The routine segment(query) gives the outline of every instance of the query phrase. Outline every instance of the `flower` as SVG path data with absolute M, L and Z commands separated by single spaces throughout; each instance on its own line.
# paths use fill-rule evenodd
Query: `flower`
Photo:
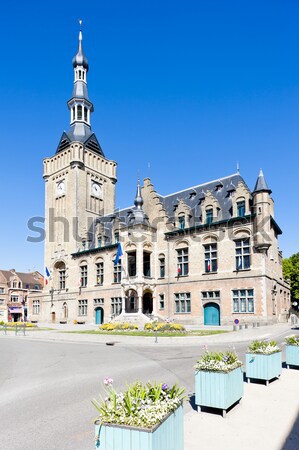
M 260 340 L 255 340 L 250 343 L 248 347 L 248 351 L 249 353 L 258 354 L 265 354 L 267 355 L 279 352 L 280 350 L 278 346 L 276 341 L 271 341 L 269 342 L 265 340 L 258 341 Z
M 224 353 L 220 352 L 210 352 L 206 350 L 204 354 L 200 357 L 195 365 L 196 371 L 205 371 L 220 372 L 227 373 L 237 368 L 242 366 L 242 362 L 238 359 L 238 355 L 234 352 L 228 351 Z
M 162 390 L 164 391 L 169 389 L 168 385 L 164 383 L 163 385 L 162 383 Z
M 113 383 L 113 379 L 110 377 L 105 377 L 103 381 L 106 386 L 111 386 Z

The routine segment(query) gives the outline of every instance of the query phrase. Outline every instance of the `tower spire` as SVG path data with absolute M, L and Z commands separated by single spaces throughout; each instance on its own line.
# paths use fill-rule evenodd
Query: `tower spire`
M 259 173 L 255 186 L 253 193 L 262 192 L 268 192 L 270 195 L 272 191 L 269 188 L 264 177 L 264 175 L 262 169 L 260 169 Z

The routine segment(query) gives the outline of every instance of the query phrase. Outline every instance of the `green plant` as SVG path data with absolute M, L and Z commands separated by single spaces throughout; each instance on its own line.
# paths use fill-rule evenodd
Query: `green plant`
M 276 353 L 280 351 L 279 347 L 277 346 L 277 342 L 275 341 L 257 340 L 255 340 L 250 343 L 248 347 L 248 351 L 249 353 L 260 354 L 271 354 Z
M 117 393 L 113 387 L 113 380 L 108 377 L 103 380 L 108 395 L 104 400 L 101 396 L 99 401 L 95 399 L 92 402 L 100 414 L 98 418 L 102 423 L 107 423 L 127 425 L 140 427 L 151 428 L 155 425 L 160 422 L 172 411 L 178 408 L 184 399 L 184 388 L 180 388 L 176 384 L 171 387 L 161 383 L 153 383 L 149 382 L 144 384 L 139 381 L 127 386 L 126 392 Z
M 231 371 L 237 368 L 242 366 L 242 362 L 238 359 L 238 355 L 233 351 L 219 352 L 210 352 L 206 349 L 205 353 L 199 358 L 195 365 L 195 371 L 203 371 L 222 372 L 226 373 Z
M 153 323 L 149 323 L 145 324 L 144 329 L 146 331 L 151 331 L 166 332 L 170 331 L 170 332 L 174 331 L 179 332 L 184 332 L 186 331 L 183 325 L 178 324 L 161 322 L 162 323 L 155 322 L 151 322 Z
M 287 345 L 299 346 L 299 335 L 294 335 L 292 336 L 286 337 L 286 339 L 285 340 Z

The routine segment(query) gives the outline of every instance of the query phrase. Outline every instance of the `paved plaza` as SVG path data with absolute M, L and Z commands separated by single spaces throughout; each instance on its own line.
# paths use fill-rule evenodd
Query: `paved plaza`
M 158 338 L 158 343 L 152 338 L 62 333 L 62 329 L 43 331 L 28 331 L 26 336 L 16 336 L 11 330 L 6 337 L 1 331 L 0 340 L 0 349 L 2 360 L 0 375 L 0 421 L 2 430 L 0 444 L 0 450 L 89 450 L 94 447 L 93 420 L 96 416 L 96 411 L 90 401 L 99 394 L 105 395 L 101 382 L 106 375 L 113 377 L 116 389 L 123 388 L 126 383 L 137 379 L 162 381 L 170 384 L 176 382 L 184 386 L 191 397 L 194 392 L 194 363 L 206 344 L 212 350 L 234 347 L 243 362 L 248 341 L 258 337 L 273 338 L 282 344 L 285 337 L 296 332 L 290 325 L 281 324 L 204 337 Z M 192 402 L 185 402 L 185 450 L 232 450 L 236 449 L 281 450 L 297 449 L 299 445 L 299 425 L 298 421 L 299 403 L 299 370 L 284 368 L 280 379 L 272 381 L 268 387 L 260 383 L 245 384 L 245 393 L 241 402 L 229 411 L 224 420 L 218 411 L 211 410 L 201 413 L 195 411 Z M 112 342 L 116 345 L 105 345 Z

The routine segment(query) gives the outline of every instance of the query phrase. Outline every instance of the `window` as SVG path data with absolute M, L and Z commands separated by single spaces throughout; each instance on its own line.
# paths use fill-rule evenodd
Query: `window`
M 85 106 L 84 111 L 84 121 L 87 122 L 88 120 L 88 116 L 87 109 Z
M 83 106 L 79 105 L 77 107 L 77 120 L 82 120 L 82 107 Z
M 181 229 L 185 229 L 185 215 L 181 215 L 178 217 L 179 223 L 179 228 Z
M 37 315 L 40 314 L 40 300 L 33 300 L 33 315 Z
M 213 209 L 211 208 L 207 209 L 206 210 L 206 224 L 211 224 L 213 221 Z
M 202 291 L 202 300 L 220 300 L 220 291 Z
M 99 285 L 103 285 L 104 277 L 104 264 L 103 262 L 100 262 L 96 263 L 96 284 Z
M 241 290 L 233 290 L 233 312 L 236 313 L 254 313 L 254 290 L 252 289 L 243 289 Z
M 86 287 L 87 285 L 87 265 L 83 265 L 80 267 L 81 273 L 81 287 Z
M 119 239 L 120 237 L 119 232 L 115 232 L 114 235 L 114 241 L 115 243 L 119 243 Z
M 245 215 L 245 201 L 240 201 L 238 202 L 237 203 L 237 213 L 238 217 L 244 217 Z
M 177 250 L 177 257 L 178 271 L 178 275 L 183 276 L 187 276 L 188 274 L 189 269 L 188 254 L 188 248 L 183 248 L 185 249 L 181 249 Z
M 65 289 L 66 271 L 65 269 L 61 269 L 60 271 L 59 269 L 59 288 L 61 289 Z
M 4 315 L 4 311 L 2 310 L 0 310 L 0 317 L 3 317 Z
M 78 300 L 78 315 L 81 316 L 87 316 L 88 306 L 88 300 Z
M 214 244 L 210 244 L 204 245 L 205 259 L 205 273 L 216 272 L 217 272 L 217 243 L 212 243 Z
M 10 301 L 14 303 L 18 303 L 19 301 L 19 296 L 12 295 L 11 298 L 11 300 Z
M 3 305 L 4 303 L 4 299 L 0 299 L 0 305 Z
M 164 255 L 161 255 L 159 258 L 159 274 L 160 278 L 164 278 L 165 276 L 165 259 Z
M 5 293 L 5 289 L 2 287 L 0 287 L 0 292 L 1 294 Z
M 164 310 L 165 308 L 165 298 L 164 294 L 159 294 L 159 308 L 160 310 Z
M 111 298 L 111 314 L 112 316 L 116 316 L 120 314 L 121 314 L 122 310 L 122 298 L 120 297 L 114 297 L 116 298 Z
M 13 288 L 17 288 L 17 282 L 15 281 L 13 281 L 12 286 Z
M 94 306 L 103 306 L 104 304 L 104 299 L 102 298 L 97 298 L 99 299 L 94 299 Z
M 97 243 L 98 247 L 101 247 L 102 245 L 102 237 L 103 236 L 99 235 L 97 237 Z
M 148 252 L 143 252 L 143 272 L 145 277 L 150 277 L 151 275 L 151 269 L 150 264 L 151 254 Z
M 236 241 L 235 240 L 236 250 L 236 270 L 240 270 L 249 269 L 250 267 L 250 240 L 249 238 L 247 239 L 243 239 Z
M 122 268 L 121 264 L 121 260 L 120 258 L 118 264 L 114 264 L 114 283 L 120 283 L 121 281 L 121 269 L 122 271 L 121 266 Z
M 175 295 L 175 313 L 190 313 L 191 311 L 191 294 L 189 293 L 178 293 L 176 294 Z
M 128 252 L 127 256 L 128 260 L 128 271 L 129 277 L 135 277 L 136 275 L 136 251 L 131 251 L 133 252 Z

